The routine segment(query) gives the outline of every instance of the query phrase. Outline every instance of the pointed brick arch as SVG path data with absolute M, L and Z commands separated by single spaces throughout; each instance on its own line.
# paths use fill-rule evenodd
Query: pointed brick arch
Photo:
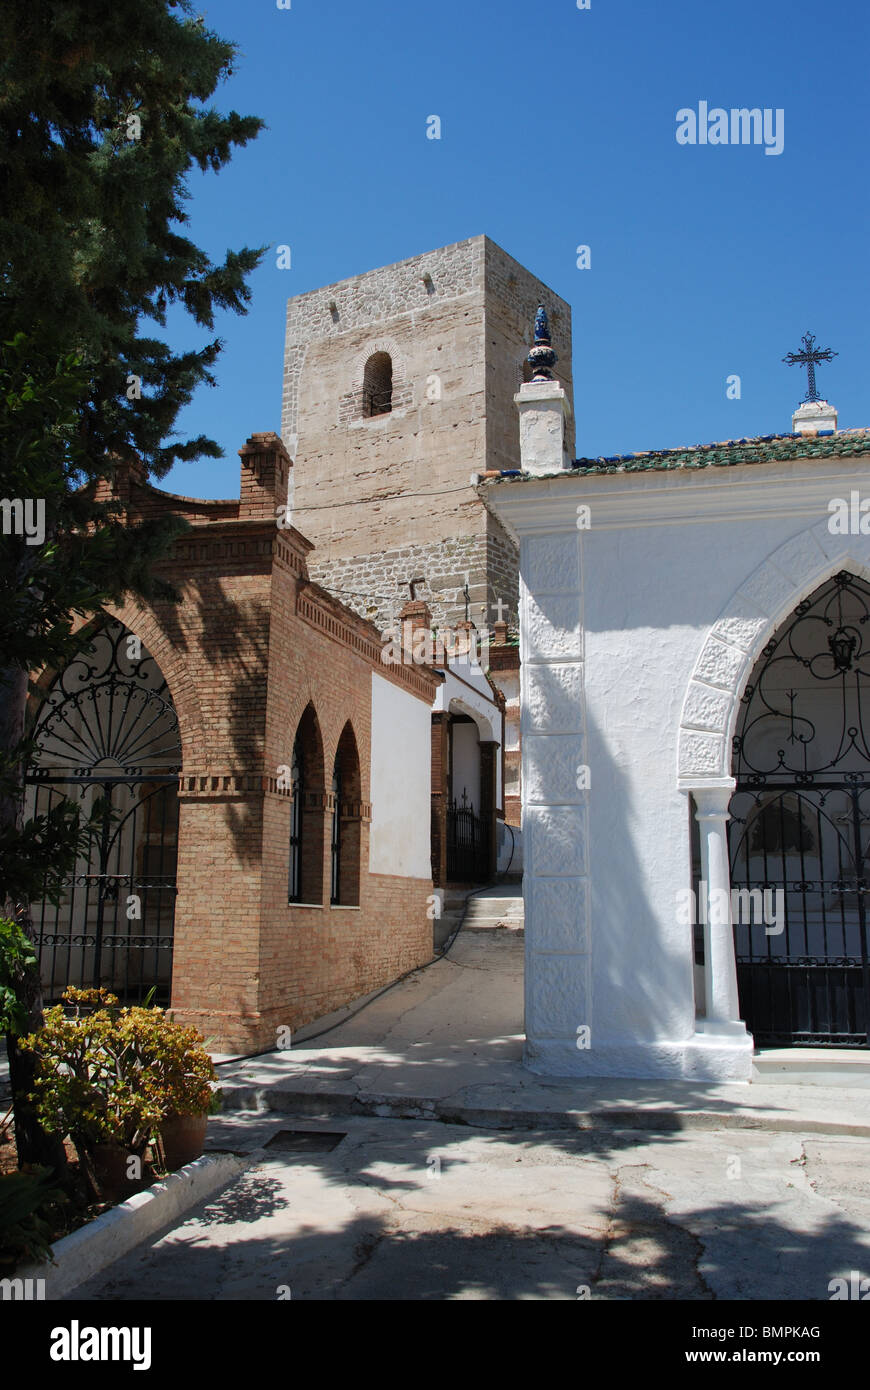
M 298 762 L 299 780 L 294 792 L 300 799 L 296 823 L 298 834 L 298 891 L 294 900 L 308 904 L 321 904 L 323 899 L 325 823 L 328 801 L 323 733 L 315 704 L 309 699 L 294 730 L 291 746 Z
M 357 739 L 352 722 L 348 719 L 343 728 L 337 745 L 333 767 L 333 789 L 337 786 L 339 790 L 333 808 L 333 831 L 334 877 L 332 899 L 334 904 L 344 906 L 358 906 L 360 901 L 362 834 L 363 821 L 369 819 L 370 807 L 362 801 L 361 769 Z
M 866 579 L 870 578 L 870 535 L 831 535 L 826 519 L 792 537 L 769 556 L 733 595 L 709 631 L 698 656 L 683 704 L 678 743 L 678 784 L 684 788 L 731 778 L 731 745 L 743 691 L 762 648 L 790 612 L 831 575 L 846 569 Z

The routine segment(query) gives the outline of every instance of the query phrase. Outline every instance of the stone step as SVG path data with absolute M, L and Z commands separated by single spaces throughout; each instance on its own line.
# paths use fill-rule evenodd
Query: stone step
M 524 926 L 525 918 L 521 912 L 467 912 L 463 920 L 463 926 L 470 927 L 477 927 L 490 922 L 510 922 L 519 927 Z
M 524 909 L 522 899 L 492 899 L 473 900 L 469 903 L 465 913 L 465 921 L 467 925 L 473 922 L 502 920 L 520 922 L 524 921 Z
M 870 1087 L 870 1049 L 801 1048 L 764 1049 L 755 1055 L 753 1066 L 753 1080 L 766 1084 L 827 1086 L 865 1089 Z
M 656 1133 L 742 1129 L 802 1134 L 837 1134 L 870 1138 L 870 1125 L 851 1089 L 840 1088 L 832 1099 L 817 1091 L 815 1102 L 799 1086 L 783 1093 L 783 1102 L 752 1087 L 690 1086 L 683 1082 L 588 1079 L 562 1084 L 555 1078 L 524 1091 L 515 1085 L 463 1087 L 454 1095 L 433 1095 L 415 1091 L 412 1083 L 401 1094 L 368 1092 L 349 1076 L 335 1081 L 299 1076 L 265 1083 L 234 1076 L 222 1082 L 222 1114 L 275 1112 L 310 1119 L 338 1119 L 352 1115 L 435 1121 L 487 1129 L 549 1129 L 605 1131 L 646 1130 Z
M 462 924 L 462 931 L 481 932 L 497 930 L 506 930 L 519 935 L 524 934 L 524 916 L 522 912 L 511 909 L 502 912 L 476 909 L 466 912 Z

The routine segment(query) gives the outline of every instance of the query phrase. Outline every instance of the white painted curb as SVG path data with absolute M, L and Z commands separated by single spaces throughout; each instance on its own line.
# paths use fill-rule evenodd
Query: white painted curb
M 204 1156 L 109 1210 L 57 1242 L 52 1248 L 56 1264 L 33 1263 L 15 1270 L 14 1279 L 44 1280 L 46 1300 L 62 1299 L 79 1285 L 102 1270 L 159 1230 L 169 1225 L 197 1203 L 231 1181 L 250 1164 L 251 1159 L 228 1153 Z

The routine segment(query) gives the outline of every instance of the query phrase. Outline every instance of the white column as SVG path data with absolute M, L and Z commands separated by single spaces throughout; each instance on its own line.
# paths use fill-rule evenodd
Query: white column
M 514 397 L 520 416 L 520 446 L 522 471 L 530 475 L 547 476 L 570 467 L 572 462 L 566 453 L 567 424 L 570 417 L 571 405 L 567 394 L 556 380 L 526 382 Z
M 706 905 L 704 931 L 706 1020 L 717 1023 L 737 1023 L 740 1018 L 730 894 L 731 887 L 727 835 L 728 808 L 735 784 L 730 779 L 726 785 L 692 789 L 696 806 L 696 818 L 700 826 L 702 881 L 706 886 Z

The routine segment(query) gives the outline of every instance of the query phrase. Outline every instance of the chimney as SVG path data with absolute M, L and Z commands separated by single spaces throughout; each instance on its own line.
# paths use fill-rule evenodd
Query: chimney
M 400 612 L 399 619 L 404 633 L 405 625 L 409 623 L 411 634 L 421 629 L 430 630 L 432 622 L 430 609 L 424 600 L 413 599 L 406 602 Z
M 122 503 L 124 518 L 133 504 L 135 487 L 148 487 L 148 476 L 146 468 L 136 455 L 121 456 L 116 455 L 112 457 L 112 473 L 107 477 L 100 477 L 95 484 L 94 500 L 99 503 L 113 501 Z
M 455 636 L 454 645 L 454 653 L 457 658 L 471 657 L 472 661 L 477 649 L 476 628 L 474 623 L 469 619 L 464 619 L 456 623 L 454 629 Z
M 241 463 L 240 503 L 239 519 L 275 519 L 277 506 L 287 503 L 292 462 L 280 437 L 272 431 L 253 433 L 239 452 Z
M 528 361 L 533 369 L 532 379 L 522 385 L 514 398 L 520 413 L 520 446 L 522 471 L 533 476 L 552 474 L 571 467 L 572 462 L 566 454 L 567 426 L 571 408 L 568 395 L 556 380 L 552 369 L 558 359 L 552 348 L 548 317 L 542 305 L 536 313 L 534 344 L 528 355 Z

